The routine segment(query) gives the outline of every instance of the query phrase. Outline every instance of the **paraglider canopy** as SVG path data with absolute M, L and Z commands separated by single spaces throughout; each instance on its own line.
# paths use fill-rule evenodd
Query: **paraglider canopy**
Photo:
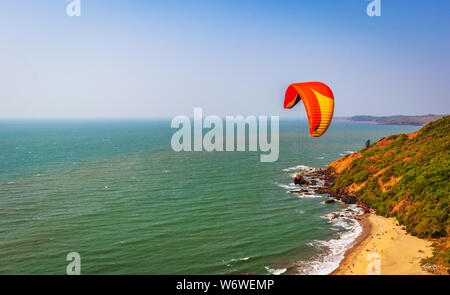
M 286 91 L 284 103 L 284 108 L 289 109 L 293 108 L 298 102 L 302 101 L 305 107 L 309 124 L 310 135 L 313 137 L 319 137 L 325 133 L 331 122 L 334 111 L 334 97 L 330 88 L 322 82 L 307 82 L 305 83 L 296 83 L 289 85 Z

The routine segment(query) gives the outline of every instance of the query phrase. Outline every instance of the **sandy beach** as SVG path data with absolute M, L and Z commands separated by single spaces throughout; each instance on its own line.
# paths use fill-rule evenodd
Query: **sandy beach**
M 363 227 L 363 231 L 359 238 L 355 241 L 355 245 L 347 251 L 344 259 L 336 270 L 331 274 L 336 275 L 365 275 L 370 274 L 393 275 L 425 275 L 431 274 L 421 269 L 420 261 L 425 258 L 432 256 L 432 242 L 412 236 L 405 231 L 393 218 L 387 218 L 370 213 L 358 217 Z

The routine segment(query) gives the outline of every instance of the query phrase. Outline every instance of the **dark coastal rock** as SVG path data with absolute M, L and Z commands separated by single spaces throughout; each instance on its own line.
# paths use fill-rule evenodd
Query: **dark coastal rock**
M 356 196 L 349 196 L 347 192 L 344 190 L 331 191 L 330 188 L 334 182 L 337 176 L 336 171 L 332 168 L 328 168 L 315 172 L 313 172 L 321 176 L 324 181 L 324 186 L 314 191 L 319 194 L 327 194 L 334 199 L 342 202 L 346 204 L 355 204 L 363 210 L 363 213 L 376 213 L 376 211 L 363 202 L 359 201 Z
M 370 207 L 366 204 L 360 201 L 359 201 L 356 203 L 361 209 L 362 207 L 363 213 L 368 214 L 366 213 L 370 213 Z
M 317 185 L 317 180 L 312 179 L 312 180 L 309 181 L 309 184 L 312 185 Z
M 307 171 L 302 174 L 305 176 L 316 176 L 314 177 L 324 176 L 325 174 L 324 170 L 322 169 L 314 169 Z
M 289 191 L 290 193 L 301 194 L 309 191 L 305 189 L 301 189 L 299 190 L 293 190 Z
M 335 219 L 340 217 L 340 214 L 338 213 L 332 213 L 331 218 L 331 219 Z
M 356 197 L 345 194 L 347 193 L 337 192 L 333 192 L 329 191 L 329 194 L 334 198 L 341 201 L 346 204 L 356 204 L 358 201 Z
M 289 191 L 292 193 L 302 194 L 306 195 L 319 194 L 327 194 L 331 197 L 324 202 L 324 204 L 332 204 L 337 200 L 342 202 L 346 204 L 356 204 L 363 209 L 363 213 L 370 213 L 370 208 L 366 204 L 358 201 L 357 197 L 348 195 L 346 191 L 340 190 L 331 192 L 330 187 L 334 182 L 336 175 L 332 169 L 312 169 L 301 174 L 308 177 L 310 191 L 304 189 Z M 324 180 L 324 184 L 322 186 L 318 186 L 318 179 Z
M 346 204 L 356 204 L 357 202 L 357 198 L 353 196 L 343 195 L 345 196 L 341 196 L 340 200 Z
M 324 194 L 328 193 L 328 188 L 324 187 L 321 187 L 314 190 L 314 192 L 318 194 Z

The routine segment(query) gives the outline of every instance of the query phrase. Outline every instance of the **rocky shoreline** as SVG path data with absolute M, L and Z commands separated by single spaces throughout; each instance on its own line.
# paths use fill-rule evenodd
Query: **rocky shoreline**
M 290 193 L 307 195 L 310 194 L 327 194 L 328 196 L 327 200 L 323 203 L 328 204 L 336 202 L 334 201 L 339 201 L 346 204 L 355 204 L 363 210 L 363 213 L 374 213 L 374 210 L 372 209 L 366 204 L 358 200 L 357 197 L 350 195 L 346 192 L 342 191 L 338 191 L 334 192 L 330 190 L 331 185 L 335 179 L 334 171 L 330 167 L 325 169 L 314 169 L 304 172 L 302 175 L 309 181 L 310 185 L 307 189 L 302 188 L 298 190 L 291 190 Z
M 322 217 L 333 227 L 346 229 L 330 240 L 324 241 L 316 241 L 315 246 L 324 250 L 316 255 L 312 261 L 301 261 L 296 263 L 292 266 L 287 268 L 286 274 L 329 274 L 339 266 L 340 262 L 344 259 L 346 251 L 353 246 L 360 237 L 363 230 L 367 228 L 363 223 L 364 212 L 370 212 L 369 208 L 363 203 L 358 201 L 355 196 L 342 192 L 336 193 L 330 190 L 335 179 L 335 171 L 329 168 L 325 169 L 311 169 L 301 172 L 301 176 L 306 180 L 306 184 L 300 186 L 296 189 L 288 191 L 292 194 L 296 194 L 301 198 L 318 197 L 323 199 L 322 204 L 326 205 L 338 202 L 348 204 L 346 207 L 338 206 L 339 210 L 335 212 L 330 212 Z
M 376 215 L 376 211 L 363 202 L 359 201 L 351 189 L 332 191 L 331 187 L 339 172 L 335 166 L 330 165 L 325 169 L 312 169 L 301 174 L 310 184 L 308 187 L 304 186 L 289 192 L 302 195 L 309 194 L 320 194 L 328 196 L 324 204 L 330 204 L 336 202 L 340 202 L 359 207 L 362 211 L 355 215 L 349 215 L 345 213 L 351 209 L 347 209 L 342 212 L 334 212 L 329 214 L 330 221 L 337 220 L 341 218 L 350 218 L 356 220 L 360 225 L 362 230 L 345 251 L 343 258 L 339 263 L 338 267 L 330 273 L 331 275 L 367 274 L 367 253 L 375 252 L 379 254 L 384 262 L 382 269 L 382 274 L 428 274 L 420 264 L 421 259 L 432 256 L 431 243 L 408 234 L 404 230 L 395 220 Z

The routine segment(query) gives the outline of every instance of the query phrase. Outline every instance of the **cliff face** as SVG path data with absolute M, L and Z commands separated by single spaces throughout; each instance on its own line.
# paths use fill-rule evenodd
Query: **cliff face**
M 429 123 L 416 133 L 389 136 L 358 152 L 346 156 L 330 164 L 326 170 L 327 174 L 331 177 L 331 193 L 339 197 L 348 196 L 355 198 L 373 208 L 380 214 L 386 216 L 395 216 L 406 228 L 412 234 L 424 238 L 430 238 L 447 237 L 449 230 L 450 192 L 449 178 L 450 166 L 450 115 L 439 120 Z

